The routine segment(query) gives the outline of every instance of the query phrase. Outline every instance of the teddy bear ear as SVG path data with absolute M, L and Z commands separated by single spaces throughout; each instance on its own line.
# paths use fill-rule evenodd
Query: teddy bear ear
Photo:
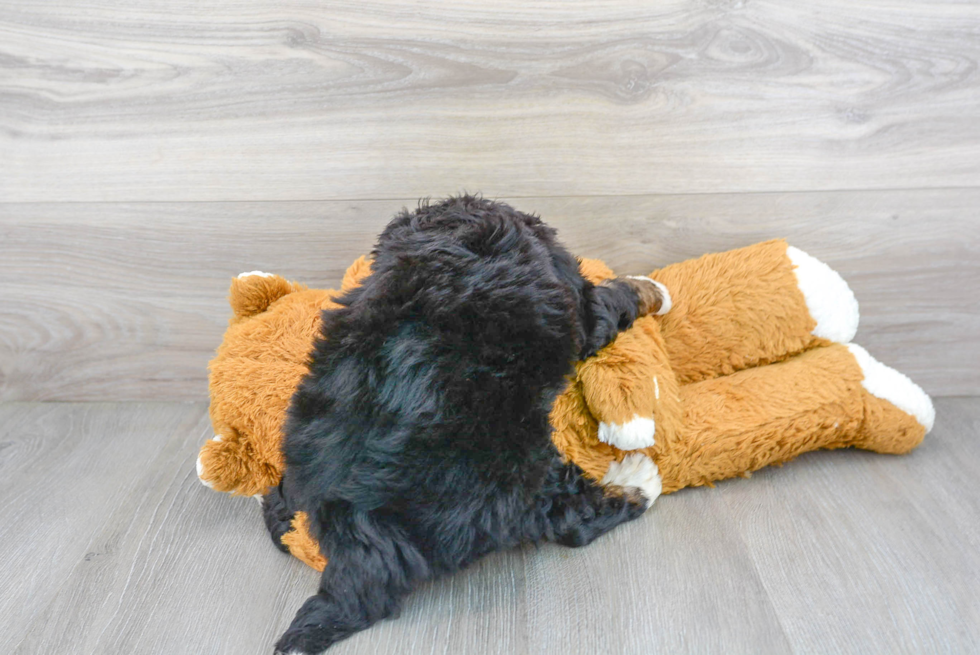
M 616 277 L 615 273 L 603 262 L 597 259 L 579 258 L 579 265 L 580 273 L 587 279 L 594 284 L 598 284 L 602 281 Z
M 364 278 L 371 274 L 371 260 L 366 256 L 363 255 L 355 260 L 347 270 L 343 278 L 341 289 L 345 293 L 360 285 Z
M 295 285 L 280 276 L 259 271 L 252 271 L 238 275 L 233 279 L 229 291 L 229 303 L 236 319 L 252 316 L 263 312 L 276 300 L 298 289 L 300 285 Z

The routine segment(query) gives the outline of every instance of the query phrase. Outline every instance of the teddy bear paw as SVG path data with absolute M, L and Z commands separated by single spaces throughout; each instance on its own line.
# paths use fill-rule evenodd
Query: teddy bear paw
M 632 419 L 622 424 L 611 422 L 600 422 L 598 429 L 598 439 L 622 450 L 634 450 L 655 445 L 655 420 L 651 417 L 641 417 L 635 414 Z
M 209 488 L 213 488 L 213 484 L 207 480 L 203 477 L 204 473 L 204 469 L 201 458 L 199 455 L 196 462 L 196 469 L 199 480 L 203 485 Z
M 196 471 L 200 482 L 205 486 L 214 489 L 214 484 L 205 478 L 205 471 L 201 455 L 200 453 L 196 461 Z M 222 441 L 222 437 L 219 435 L 215 435 L 212 440 L 218 442 Z
M 856 344 L 848 344 L 847 348 L 858 363 L 864 376 L 861 384 L 871 394 L 878 398 L 886 400 L 912 417 L 924 428 L 926 433 L 930 432 L 935 423 L 935 409 L 930 398 L 921 387 L 904 374 L 878 361 L 862 347 Z
M 241 279 L 246 278 L 251 276 L 266 277 L 273 277 L 273 274 L 264 272 L 262 271 L 257 270 L 253 271 L 245 272 L 239 274 L 236 278 Z
M 844 279 L 825 263 L 790 245 L 787 249 L 787 255 L 793 264 L 798 286 L 804 297 L 807 308 L 816 325 L 812 332 L 814 336 L 839 343 L 849 343 L 855 336 L 859 321 L 859 306 L 854 294 Z
M 638 488 L 647 500 L 646 505 L 648 509 L 662 492 L 662 483 L 657 466 L 650 457 L 642 453 L 632 453 L 625 456 L 622 461 L 612 461 L 601 483 L 603 485 Z

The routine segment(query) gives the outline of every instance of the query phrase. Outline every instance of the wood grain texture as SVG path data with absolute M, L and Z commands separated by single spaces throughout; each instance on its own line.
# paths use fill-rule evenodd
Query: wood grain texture
M 531 653 L 614 653 L 626 655 L 648 655 L 652 653 L 787 653 L 792 651 L 767 592 L 720 496 L 708 494 L 680 494 L 658 500 L 653 511 L 578 551 L 550 545 L 526 560 Z
M 381 623 L 328 651 L 337 655 L 550 655 L 696 653 L 966 653 L 980 650 L 980 616 L 974 597 L 980 581 L 980 492 L 973 482 L 980 473 L 980 397 L 939 399 L 935 431 L 910 456 L 894 457 L 847 450 L 809 454 L 794 462 L 709 488 L 690 489 L 659 499 L 650 513 L 579 550 L 545 545 L 496 554 L 457 575 L 428 584 L 408 598 L 400 618 Z M 271 546 L 253 500 L 220 495 L 198 484 L 193 459 L 208 429 L 204 404 L 128 403 L 114 404 L 0 403 L 0 517 L 6 549 L 0 565 L 3 652 L 96 655 L 140 653 L 265 654 L 317 583 L 317 574 Z
M 277 627 L 274 617 L 291 612 L 309 596 L 311 576 L 304 566 L 278 555 L 262 525 L 257 503 L 249 498 L 232 498 L 209 492 L 197 480 L 194 465 L 197 449 L 209 433 L 210 425 L 203 405 L 173 405 L 170 411 L 186 413 L 193 419 L 175 434 L 153 434 L 164 446 L 142 472 L 137 484 L 113 507 L 104 507 L 103 526 L 91 536 L 86 557 L 75 560 L 73 569 L 52 600 L 33 616 L 15 653 L 26 655 L 37 653 L 233 653 L 246 644 L 253 652 L 270 652 Z
M 241 271 L 264 269 L 316 286 L 336 287 L 347 264 L 371 247 L 373 239 L 394 212 L 416 201 L 266 203 L 0 204 L 0 400 L 205 400 L 207 362 L 220 341 L 229 312 L 225 296 L 230 278 Z M 980 394 L 980 284 L 980 190 L 920 190 L 916 191 L 682 195 L 609 198 L 513 198 L 514 206 L 541 214 L 575 253 L 603 258 L 620 273 L 645 273 L 663 264 L 781 236 L 840 270 L 856 292 L 863 314 L 857 340 L 882 361 L 908 374 L 933 395 Z
M 110 516 L 114 507 L 126 503 L 141 477 L 173 433 L 183 434 L 205 414 L 201 406 L 131 404 L 122 406 L 9 404 L 0 406 L 0 534 L 5 549 L 0 570 L 0 612 L 4 626 L 0 633 L 0 652 L 11 653 L 35 615 L 50 602 L 78 566 L 96 566 L 103 559 L 110 556 L 115 544 L 92 539 L 111 524 L 113 529 L 123 529 Z M 93 597 L 92 602 L 109 602 L 103 597 Z
M 970 1 L 907 0 L 796 2 L 765 0 L 571 3 L 527 0 L 324 3 L 313 0 L 184 2 L 156 5 L 111 0 L 95 4 L 56 0 L 46 3 L 0 3 L 0 199 L 22 201 L 281 200 L 401 198 L 466 189 L 516 196 L 962 187 L 980 185 L 980 6 Z
M 980 471 L 980 398 L 941 400 L 937 405 L 937 424 L 920 448 L 907 456 L 891 457 L 858 451 L 808 454 L 783 469 L 764 469 L 748 480 L 723 483 L 717 490 L 732 509 L 732 516 L 796 653 L 966 653 L 980 650 L 980 605 L 976 604 L 980 580 L 980 505 L 975 482 Z

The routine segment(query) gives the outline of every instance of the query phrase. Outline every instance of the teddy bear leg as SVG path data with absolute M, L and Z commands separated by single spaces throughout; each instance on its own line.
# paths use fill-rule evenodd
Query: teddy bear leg
M 649 508 L 662 493 L 662 483 L 657 466 L 647 454 L 640 452 L 626 453 L 622 460 L 614 460 L 609 463 L 609 468 L 599 484 L 605 486 L 612 486 L 624 488 L 639 488 L 646 500 L 646 504 Z
M 843 343 L 849 342 L 856 332 L 859 316 L 857 301 L 845 281 L 827 265 L 780 239 L 726 252 L 714 254 L 668 266 L 651 274 L 671 291 L 674 308 L 661 319 L 661 328 L 677 379 L 682 385 L 777 361 L 829 341 Z
M 664 493 L 746 474 L 768 465 L 784 462 L 811 450 L 853 447 L 888 453 L 905 453 L 916 446 L 931 426 L 935 414 L 928 396 L 905 376 L 877 362 L 857 345 L 835 345 L 810 350 L 780 363 L 747 370 L 682 387 L 682 399 L 685 409 L 685 432 L 676 443 L 659 445 L 655 456 L 662 476 Z
M 371 272 L 371 260 L 367 255 L 362 255 L 349 266 L 344 275 L 342 280 L 341 291 L 345 293 L 360 285 L 363 281 Z
M 675 441 L 659 444 L 649 451 L 659 466 L 665 494 L 689 486 L 698 486 L 737 476 L 744 476 L 762 467 L 790 460 L 805 452 L 823 448 L 838 448 L 852 445 L 863 426 L 865 405 L 861 384 L 862 372 L 845 346 L 836 345 L 810 350 L 779 363 L 753 368 L 681 387 L 681 400 L 684 410 L 684 428 Z
M 854 441 L 855 447 L 882 453 L 903 454 L 915 448 L 932 428 L 935 420 L 935 411 L 930 397 L 908 377 L 876 360 L 863 347 L 850 343 L 847 348 L 854 358 L 863 375 L 861 383 L 864 403 L 864 421 Z
M 808 312 L 815 324 L 810 332 L 815 337 L 838 343 L 849 343 L 855 336 L 859 321 L 859 308 L 858 303 L 850 287 L 838 273 L 825 263 L 795 247 L 787 246 L 786 255 L 792 263 L 797 285 L 804 298 Z

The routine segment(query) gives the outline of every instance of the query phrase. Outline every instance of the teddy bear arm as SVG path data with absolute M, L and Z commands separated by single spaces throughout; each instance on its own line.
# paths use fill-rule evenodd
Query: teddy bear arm
M 624 451 L 598 439 L 598 423 L 592 415 L 586 402 L 581 381 L 575 378 L 553 404 L 550 421 L 553 428 L 552 441 L 563 457 L 580 467 L 586 476 L 605 486 L 630 487 L 640 489 L 650 506 L 660 494 L 662 486 L 656 464 L 647 452 Z
M 678 385 L 669 365 L 663 342 L 654 317 L 639 318 L 630 330 L 620 333 L 610 345 L 577 366 L 577 375 L 588 412 L 597 420 L 597 439 L 621 450 L 632 450 L 649 447 L 672 432 L 679 410 Z

